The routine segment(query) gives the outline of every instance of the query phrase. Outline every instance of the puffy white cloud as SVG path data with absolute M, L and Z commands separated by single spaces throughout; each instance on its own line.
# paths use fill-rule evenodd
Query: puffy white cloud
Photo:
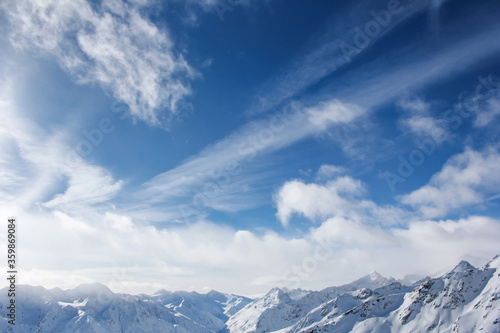
M 285 227 L 288 225 L 290 219 L 293 214 L 300 214 L 311 220 L 322 220 L 333 217 L 340 217 L 360 221 L 371 224 L 380 224 L 389 225 L 406 223 L 410 214 L 401 209 L 391 206 L 380 206 L 372 201 L 363 198 L 366 191 L 363 185 L 360 181 L 348 176 L 343 176 L 329 181 L 324 184 L 312 183 L 307 184 L 299 180 L 294 180 L 286 182 L 276 193 L 274 197 L 277 208 L 277 216 Z
M 197 74 L 181 55 L 176 52 L 173 42 L 167 31 L 162 31 L 141 15 L 137 6 L 121 1 L 105 1 L 100 5 L 91 6 L 86 0 L 39 1 L 31 0 L 5 1 L 1 7 L 9 19 L 11 31 L 10 39 L 13 44 L 22 49 L 30 51 L 36 54 L 47 53 L 56 57 L 62 67 L 81 83 L 98 84 L 106 90 L 110 91 L 115 98 L 128 104 L 132 115 L 151 124 L 166 126 L 173 113 L 177 112 L 185 97 L 191 93 L 189 81 Z
M 312 220 L 327 218 L 329 216 L 344 216 L 346 208 L 351 205 L 349 201 L 341 196 L 341 192 L 350 194 L 361 192 L 361 183 L 354 181 L 350 176 L 333 181 L 329 181 L 326 185 L 310 184 L 306 184 L 298 180 L 293 180 L 286 183 L 282 186 L 275 196 L 275 200 L 277 205 L 277 215 L 284 226 L 288 225 L 290 217 L 295 213 L 299 213 Z
M 477 204 L 481 204 L 485 202 L 485 196 L 489 194 L 497 194 L 500 184 L 500 155 L 495 149 L 489 149 L 483 152 L 467 149 L 464 153 L 456 155 L 449 159 L 444 166 L 441 171 L 434 175 L 428 184 L 406 195 L 400 197 L 401 202 L 418 209 L 423 216 L 429 218 L 445 216 L 448 213 L 454 210 Z

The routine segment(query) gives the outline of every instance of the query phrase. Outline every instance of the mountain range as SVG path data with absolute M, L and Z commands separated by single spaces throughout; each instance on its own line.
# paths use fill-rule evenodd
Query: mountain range
M 327 288 L 320 291 L 310 291 L 298 289 L 274 288 L 265 295 L 254 299 L 241 296 L 213 291 L 203 294 L 192 292 L 161 290 L 152 295 L 131 295 L 114 293 L 103 284 L 85 284 L 71 290 L 51 289 L 22 285 L 17 286 L 17 317 L 15 326 L 10 325 L 6 316 L 8 301 L 6 287 L 0 291 L 0 332 L 132 332 L 219 333 L 254 333 L 382 332 L 500 332 L 500 257 L 498 256 L 481 268 L 476 268 L 465 261 L 460 262 L 452 271 L 435 278 L 425 278 L 413 283 L 384 277 L 375 272 L 349 284 Z

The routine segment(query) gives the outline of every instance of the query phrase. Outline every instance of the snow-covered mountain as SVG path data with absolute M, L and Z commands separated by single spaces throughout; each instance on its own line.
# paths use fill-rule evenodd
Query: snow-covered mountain
M 274 288 L 265 295 L 254 300 L 239 296 L 212 291 L 208 293 L 159 291 L 153 295 L 136 295 L 114 294 L 105 286 L 98 284 L 83 285 L 73 290 L 45 289 L 40 287 L 18 286 L 17 309 L 17 323 L 14 331 L 5 318 L 7 299 L 6 289 L 0 290 L 0 332 L 201 332 L 224 332 L 239 333 L 262 332 L 290 333 L 340 332 L 500 332 L 500 257 L 496 257 L 483 268 L 476 269 L 464 260 L 448 273 L 436 278 L 426 278 L 408 286 L 391 278 L 386 278 L 375 272 L 349 284 L 317 291 L 293 290 Z
M 376 288 L 396 282 L 393 278 L 386 278 L 375 272 L 361 278 L 349 284 L 337 287 L 330 287 L 320 291 L 302 292 L 301 297 L 297 298 L 292 297 L 298 292 L 295 290 L 290 290 L 275 288 L 263 297 L 253 301 L 229 319 L 227 324 L 231 333 L 242 332 L 272 332 L 292 326 L 304 317 L 312 310 L 318 306 L 339 296 L 350 293 L 363 293 Z
M 308 333 L 321 332 L 484 332 L 492 333 L 500 332 L 500 258 L 497 257 L 484 267 L 478 270 L 463 260 L 450 272 L 438 278 L 428 278 L 407 287 L 392 278 L 386 279 L 375 272 L 346 286 L 332 287 L 316 292 L 311 292 L 296 301 L 287 296 L 286 293 L 276 288 L 263 297 L 250 303 L 228 320 L 228 327 L 231 333 L 250 332 Z

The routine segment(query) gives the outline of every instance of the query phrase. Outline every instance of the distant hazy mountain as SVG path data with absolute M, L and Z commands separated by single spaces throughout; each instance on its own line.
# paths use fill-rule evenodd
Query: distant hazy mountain
M 260 332 L 298 333 L 331 332 L 500 332 L 500 258 L 496 257 L 480 270 L 463 261 L 447 274 L 437 278 L 425 278 L 411 285 L 406 285 L 391 278 L 386 278 L 375 272 L 347 285 L 327 288 L 321 291 L 290 290 L 275 288 L 262 297 L 252 300 L 245 297 L 213 291 L 206 294 L 160 291 L 153 295 L 137 295 L 113 294 L 107 287 L 99 284 L 83 285 L 68 291 L 57 289 L 47 290 L 40 287 L 18 286 L 17 311 L 17 323 L 14 330 L 7 322 L 6 314 L 7 296 L 6 288 L 0 291 L 0 332 L 229 332 L 233 333 Z
M 17 308 L 17 318 L 14 331 L 5 317 L 7 301 L 7 294 L 6 289 L 0 290 L 0 312 L 2 317 L 0 323 L 0 332 L 131 332 L 200 332 L 227 332 L 225 324 L 229 317 L 248 304 L 251 300 L 245 297 L 221 293 L 214 291 L 204 294 L 199 294 L 195 292 L 176 292 L 160 291 L 153 295 L 142 295 L 136 296 L 112 293 L 108 288 L 100 284 L 81 285 L 73 290 L 63 291 L 59 289 L 47 290 L 43 288 L 24 285 L 19 286 L 16 300 Z

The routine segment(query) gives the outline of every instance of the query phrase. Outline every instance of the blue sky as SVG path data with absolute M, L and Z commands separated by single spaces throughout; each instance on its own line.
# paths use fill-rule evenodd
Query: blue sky
M 500 236 L 500 159 L 498 129 L 500 118 L 499 4 L 495 1 L 434 0 L 430 1 L 260 1 L 172 0 L 32 1 L 5 1 L 1 6 L 0 107 L 4 120 L 0 126 L 0 196 L 2 220 L 14 215 L 19 220 L 20 282 L 51 287 L 72 287 L 85 282 L 101 282 L 120 292 L 152 292 L 160 288 L 204 291 L 214 289 L 251 295 L 262 293 L 277 285 L 317 289 L 348 282 L 374 270 L 400 279 L 406 274 L 434 275 L 443 272 L 464 258 L 479 266 L 499 252 L 498 240 Z

